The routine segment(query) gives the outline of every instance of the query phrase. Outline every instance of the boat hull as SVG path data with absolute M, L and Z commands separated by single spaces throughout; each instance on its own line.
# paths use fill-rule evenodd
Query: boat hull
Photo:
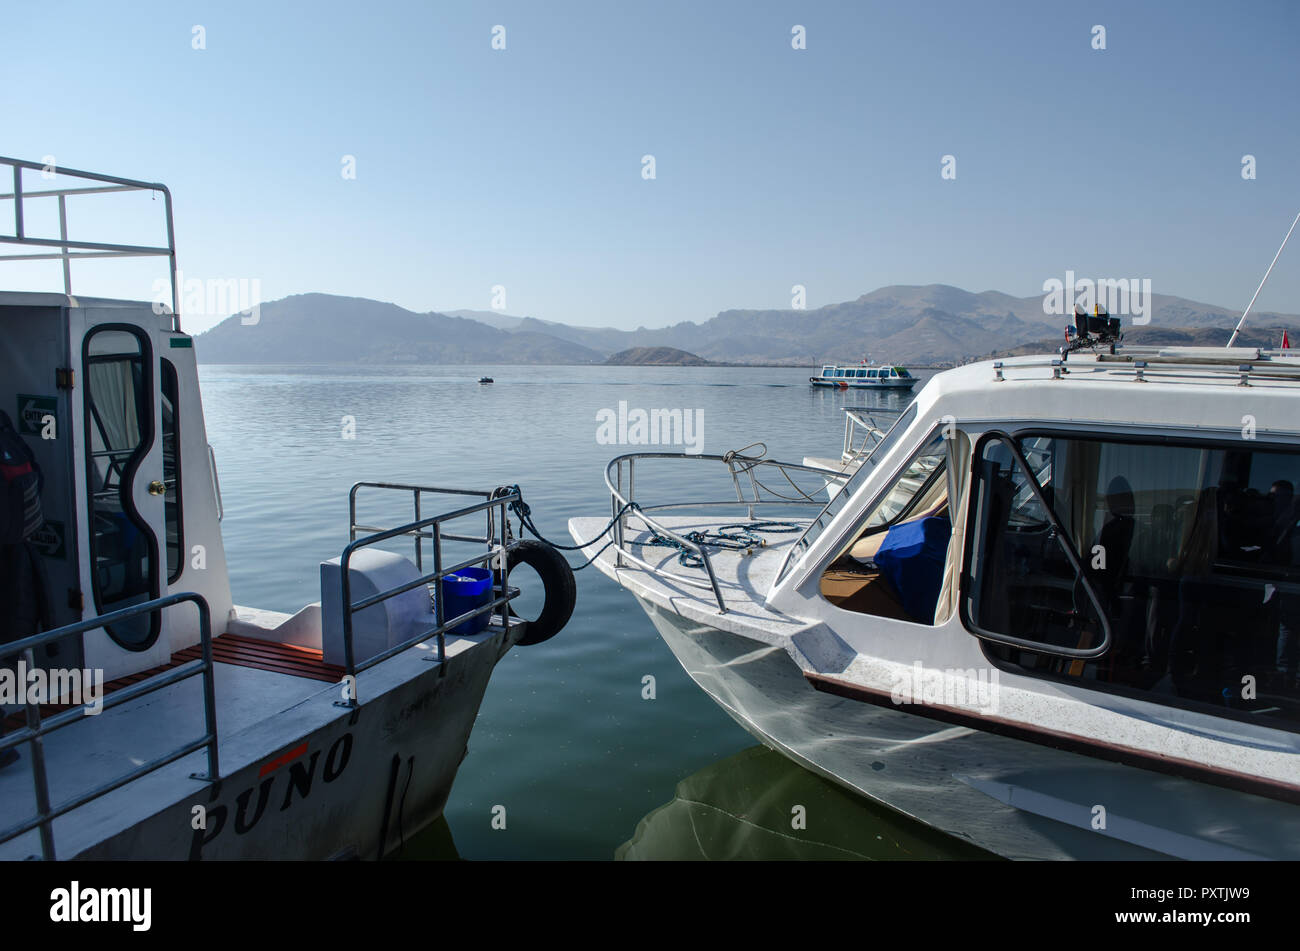
M 784 648 L 756 641 L 691 621 L 639 597 L 639 602 L 686 671 L 733 719 L 764 744 L 825 777 L 930 826 L 1002 856 L 1015 859 L 1295 858 L 1300 809 L 1280 802 L 937 721 L 893 707 L 881 707 L 816 691 Z
M 505 631 L 498 629 L 471 648 L 445 660 L 445 669 L 420 657 L 399 656 L 403 674 L 367 697 L 365 679 L 360 680 L 360 707 L 335 706 L 341 692 L 337 685 L 278 715 L 273 746 L 257 728 L 222 740 L 223 779 L 214 785 L 183 778 L 203 761 L 193 757 L 153 774 L 103 797 L 129 797 L 131 805 L 154 800 L 162 807 L 153 814 L 107 833 L 98 842 L 59 857 L 97 860 L 150 859 L 280 860 L 371 859 L 382 857 L 442 814 L 492 671 L 504 651 Z M 39 855 L 35 830 L 10 844 Z M 285 719 L 311 724 L 285 743 Z M 67 824 L 79 821 L 75 812 L 55 822 L 56 844 Z M 176 796 L 178 784 L 189 794 Z

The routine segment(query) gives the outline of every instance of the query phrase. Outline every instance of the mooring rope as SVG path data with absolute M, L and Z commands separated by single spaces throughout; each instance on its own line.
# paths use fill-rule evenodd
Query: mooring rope
M 694 531 L 682 536 L 693 544 L 722 550 L 749 551 L 756 547 L 765 547 L 768 541 L 756 533 L 791 533 L 802 530 L 801 524 L 785 521 L 755 521 L 724 525 L 714 530 Z M 545 537 L 533 522 L 530 506 L 522 499 L 522 491 L 518 485 L 498 487 L 492 494 L 492 498 L 510 494 L 518 495 L 517 500 L 508 503 L 507 508 L 519 518 L 521 536 L 526 531 L 548 546 L 561 551 L 580 551 L 597 542 L 611 531 L 623 515 L 630 511 L 639 512 L 641 507 L 635 502 L 626 502 L 598 534 L 587 541 L 574 545 L 561 545 Z M 678 561 L 685 567 L 702 568 L 703 560 L 698 552 L 676 540 L 660 533 L 647 524 L 651 538 L 641 543 L 646 546 L 674 548 L 678 550 Z M 581 565 L 572 569 L 578 571 L 589 566 L 617 540 L 612 538 Z
M 737 450 L 728 451 L 722 457 L 724 462 L 733 468 L 733 472 L 738 475 L 748 473 L 764 463 L 767 450 L 765 443 L 756 442 Z M 781 464 L 776 463 L 782 475 L 800 497 L 793 498 L 783 495 L 765 484 L 751 473 L 750 477 L 756 485 L 773 496 L 783 501 L 796 502 L 819 502 L 814 496 L 807 493 L 791 479 L 790 475 Z M 828 479 L 818 488 L 814 490 L 814 494 L 827 490 L 833 481 Z M 756 447 L 761 447 L 761 452 L 751 455 L 745 452 Z M 839 475 L 845 470 L 841 469 Z
M 545 545 L 560 551 L 580 551 L 595 543 L 610 532 L 619 521 L 621 517 L 629 511 L 637 511 L 641 507 L 635 502 L 626 502 L 611 519 L 602 531 L 588 541 L 573 545 L 564 545 L 556 543 L 542 535 L 533 522 L 529 505 L 523 501 L 522 492 L 518 484 L 499 487 L 493 491 L 491 498 L 496 498 L 502 495 L 513 494 L 518 496 L 517 500 L 508 503 L 507 508 L 519 518 L 521 538 L 525 530 L 529 532 Z M 615 543 L 615 539 L 611 539 L 581 565 L 573 568 L 575 572 L 590 566 L 602 553 Z

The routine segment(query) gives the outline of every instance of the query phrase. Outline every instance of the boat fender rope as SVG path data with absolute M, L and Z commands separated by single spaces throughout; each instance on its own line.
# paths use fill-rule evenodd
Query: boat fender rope
M 621 517 L 631 511 L 638 511 L 640 507 L 635 501 L 624 504 L 599 533 L 588 541 L 573 545 L 564 545 L 552 541 L 541 534 L 532 519 L 530 506 L 522 499 L 522 492 L 518 485 L 500 486 L 492 492 L 491 498 L 495 499 L 503 495 L 518 494 L 520 499 L 508 503 L 508 509 L 519 518 L 520 526 L 519 534 L 522 539 L 525 531 L 531 534 L 542 544 L 558 551 L 580 551 L 595 543 L 610 533 Z M 612 538 L 580 566 L 570 566 L 572 571 L 580 571 L 592 564 L 602 553 L 615 542 Z

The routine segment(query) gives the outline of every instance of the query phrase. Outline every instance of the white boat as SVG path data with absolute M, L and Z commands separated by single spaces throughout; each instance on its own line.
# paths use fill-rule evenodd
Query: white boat
M 847 389 L 860 389 L 902 391 L 912 390 L 918 380 L 905 367 L 890 365 L 838 365 L 832 364 L 823 366 L 818 374 L 809 378 L 811 385 Z
M 935 376 L 835 491 L 832 470 L 740 456 L 625 454 L 608 463 L 616 543 L 595 561 L 601 571 L 632 593 L 690 676 L 734 719 L 767 746 L 856 792 L 993 853 L 1013 858 L 1300 858 L 1300 697 L 1295 680 L 1300 642 L 1300 566 L 1295 487 L 1300 481 L 1300 357 L 1292 352 L 1236 348 L 1120 349 L 970 364 Z M 665 465 L 694 467 L 700 487 L 712 475 L 735 492 L 655 498 L 653 471 Z M 764 519 L 802 509 L 798 533 L 776 533 Z M 580 517 L 569 524 L 575 540 L 591 539 L 607 520 Z
M 519 494 L 358 482 L 349 495 L 348 543 L 338 559 L 294 569 L 320 574 L 322 599 L 290 616 L 233 604 L 220 526 L 222 511 L 214 458 L 208 445 L 192 338 L 180 330 L 170 195 L 163 185 L 66 170 L 76 187 L 23 189 L 42 165 L 0 158 L 13 173 L 14 235 L 0 239 L 26 252 L 3 260 L 62 260 L 64 293 L 0 293 L 0 407 L 17 407 L 20 466 L 0 472 L 0 485 L 31 489 L 31 461 L 43 472 L 39 528 L 3 550 L 6 592 L 22 596 L 4 606 L 0 620 L 23 635 L 0 646 L 0 697 L 8 720 L 0 745 L 0 858 L 197 859 L 380 857 L 441 814 L 491 673 L 508 648 L 555 633 L 510 617 L 509 566 L 535 556 L 509 539 L 505 514 Z M 69 239 L 63 208 L 86 195 L 131 191 L 162 195 L 168 236 L 165 246 L 118 245 Z M 70 266 L 81 257 L 166 257 L 172 273 L 172 306 L 72 296 Z M 24 234 L 25 206 L 39 200 L 58 202 L 60 237 L 40 239 Z M 406 499 L 413 516 L 399 524 L 366 525 L 359 513 Z M 22 630 L 24 604 L 44 615 Z M 451 589 L 472 583 L 481 590 L 463 599 Z M 414 560 L 380 546 L 412 545 Z

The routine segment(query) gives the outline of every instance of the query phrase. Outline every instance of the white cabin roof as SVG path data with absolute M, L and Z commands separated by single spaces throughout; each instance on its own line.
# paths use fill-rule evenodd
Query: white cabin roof
M 1249 415 L 1256 430 L 1281 434 L 1300 434 L 1300 418 L 1295 401 L 1300 394 L 1300 351 L 1263 351 L 1253 348 L 1124 348 L 1115 354 L 1078 352 L 1063 360 L 1054 356 L 1025 356 L 971 364 L 935 375 L 917 396 L 919 415 L 951 415 L 957 422 L 992 421 L 1083 424 L 1100 429 L 1149 428 L 1202 428 L 1240 431 Z
M 152 308 L 152 304 L 148 302 L 118 299 L 91 297 L 44 292 L 0 291 L 0 307 L 35 307 L 76 308 L 83 307 L 131 309 Z

